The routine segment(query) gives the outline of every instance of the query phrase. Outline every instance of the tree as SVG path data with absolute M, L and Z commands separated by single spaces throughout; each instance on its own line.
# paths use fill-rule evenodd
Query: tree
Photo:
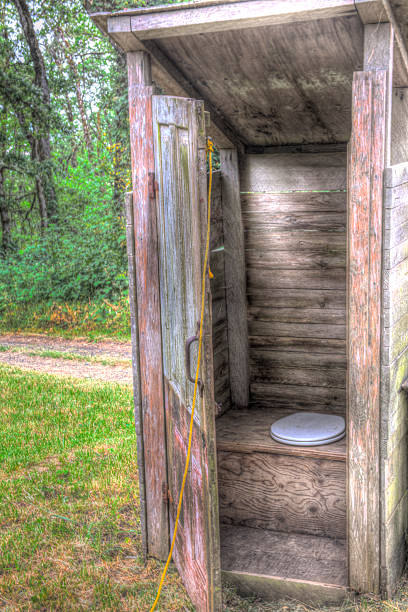
M 20 115 L 19 120 L 30 143 L 33 161 L 38 162 L 38 170 L 36 174 L 36 186 L 42 227 L 47 227 L 49 217 L 56 219 L 57 211 L 57 203 L 52 168 L 50 137 L 50 123 L 45 114 L 45 121 L 35 126 L 35 132 L 31 133 L 27 128 L 24 118 Z M 26 0 L 13 0 L 17 10 L 22 28 L 30 53 L 34 69 L 34 82 L 39 90 L 42 104 L 51 113 L 50 92 L 44 60 L 39 46 L 30 12 Z

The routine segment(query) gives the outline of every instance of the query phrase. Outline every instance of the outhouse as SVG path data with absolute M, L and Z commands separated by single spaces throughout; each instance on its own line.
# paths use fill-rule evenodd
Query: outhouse
M 408 8 L 407 0 L 198 0 L 194 2 L 92 15 L 95 22 L 128 56 L 133 195 L 128 210 L 128 224 L 135 401 L 143 533 L 146 553 L 164 560 L 168 552 L 185 460 L 193 387 L 187 361 L 194 368 L 201 295 L 201 270 L 206 232 L 207 195 L 206 136 L 211 136 L 220 155 L 213 183 L 211 226 L 211 271 L 206 280 L 204 338 L 200 393 L 194 425 L 192 458 L 173 558 L 197 611 L 221 610 L 222 580 L 232 583 L 242 592 L 269 598 L 290 597 L 310 603 L 339 602 L 349 593 L 392 594 L 405 565 L 408 512 L 407 399 L 403 386 L 408 373 Z M 345 417 L 346 438 L 311 446 L 296 446 L 271 439 L 270 428 L 279 418 L 304 412 Z

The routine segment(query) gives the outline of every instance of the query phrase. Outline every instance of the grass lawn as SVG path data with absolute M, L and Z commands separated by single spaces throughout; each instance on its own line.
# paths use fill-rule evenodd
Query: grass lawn
M 136 450 L 132 408 L 131 389 L 123 386 L 61 378 L 24 372 L 5 366 L 0 366 L 0 611 L 23 610 L 97 610 L 148 611 L 154 598 L 162 567 L 161 563 L 151 560 L 145 565 L 141 556 Z M 227 589 L 225 612 L 305 611 L 310 609 L 300 603 L 270 604 L 241 599 Z M 170 571 L 158 610 L 163 611 L 194 610 L 175 571 Z M 403 586 L 395 602 L 364 601 L 359 604 L 346 603 L 342 610 L 396 611 L 408 609 L 408 589 Z
M 33 374 L 6 367 L 0 367 L 0 610 L 147 610 L 154 597 L 162 565 L 152 560 L 145 566 L 141 556 L 136 451 L 130 387 L 92 383 Z M 193 610 L 176 573 L 172 572 L 167 581 L 160 610 Z

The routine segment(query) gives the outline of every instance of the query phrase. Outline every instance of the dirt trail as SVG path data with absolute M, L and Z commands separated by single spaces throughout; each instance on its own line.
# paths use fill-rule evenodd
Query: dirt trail
M 56 338 L 38 334 L 21 335 L 17 334 L 1 334 L 0 339 L 0 346 L 2 350 L 0 354 L 0 363 L 8 364 L 22 369 L 63 376 L 92 379 L 123 384 L 131 384 L 132 380 L 130 360 L 131 356 L 131 347 L 130 342 L 119 342 L 109 341 L 91 342 L 84 339 L 75 339 L 71 340 Z M 31 351 L 56 351 L 70 354 L 70 359 L 26 354 Z M 107 359 L 111 362 L 117 361 L 118 363 L 102 364 L 93 359 Z M 73 358 L 74 354 L 78 356 L 78 362 Z
M 55 350 L 83 355 L 98 356 L 103 356 L 111 358 L 126 359 L 131 359 L 131 346 L 130 342 L 114 341 L 100 341 L 94 342 L 84 339 L 67 339 L 47 336 L 40 334 L 0 334 L 0 345 L 5 345 L 25 348 L 33 350 Z

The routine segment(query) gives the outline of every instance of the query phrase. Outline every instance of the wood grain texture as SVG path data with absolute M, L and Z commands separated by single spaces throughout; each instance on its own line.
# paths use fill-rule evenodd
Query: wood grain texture
M 251 393 L 254 400 L 265 406 L 269 400 L 275 407 L 289 406 L 292 400 L 297 408 L 340 411 L 339 401 L 345 394 L 346 287 L 346 217 L 345 171 L 346 159 L 344 153 L 322 153 L 246 156 L 243 173 L 244 189 L 242 196 L 247 271 L 248 321 L 250 348 Z M 327 355 L 334 350 L 333 359 Z M 305 360 L 305 352 L 309 352 L 309 358 Z
M 305 354 L 292 352 L 288 353 L 273 351 L 274 352 L 259 351 L 251 358 L 251 378 L 254 383 L 288 384 L 312 387 L 327 387 L 333 389 L 345 389 L 346 381 L 346 360 L 344 355 L 335 355 L 309 354 L 305 364 Z
M 161 321 L 163 344 L 163 370 L 166 392 L 167 454 L 168 458 L 170 501 L 170 531 L 174 529 L 175 514 L 187 452 L 189 423 L 195 385 L 187 377 L 184 348 L 186 339 L 197 334 L 201 309 L 201 282 L 207 224 L 207 182 L 205 154 L 204 104 L 193 100 L 163 96 L 153 96 L 153 115 L 156 171 L 158 188 L 157 207 L 158 224 Z M 218 507 L 215 452 L 215 424 L 214 375 L 210 289 L 207 275 L 205 287 L 202 361 L 199 375 L 203 385 L 203 392 L 197 395 L 194 419 L 195 425 L 190 469 L 184 498 L 180 532 L 176 541 L 173 557 L 188 592 L 197 610 L 202 612 L 220 608 L 221 588 L 218 525 Z M 193 377 L 198 353 L 192 351 Z
M 262 598 L 263 600 L 275 602 L 281 600 L 299 601 L 314 607 L 320 607 L 324 605 L 333 605 L 342 606 L 345 599 L 350 599 L 352 596 L 348 589 L 344 587 L 305 580 L 297 580 L 275 576 L 266 575 L 244 572 L 223 570 L 222 575 L 223 581 L 226 585 L 231 586 L 244 597 L 251 597 Z
M 218 407 L 218 414 L 221 414 L 231 408 L 230 375 L 228 344 L 227 302 L 226 289 L 225 254 L 224 219 L 221 178 L 221 172 L 213 172 L 211 219 L 210 252 L 210 266 L 213 277 L 210 282 L 212 302 L 212 338 L 214 354 L 214 393 L 215 401 Z
M 154 83 L 168 95 L 198 99 L 203 98 L 195 87 L 172 61 L 162 51 L 154 41 L 141 41 L 133 34 L 126 31 L 127 25 L 130 21 L 130 17 L 125 15 L 119 16 L 114 21 L 110 21 L 110 14 L 105 13 L 101 16 L 95 15 L 94 20 L 97 26 L 105 33 L 125 52 L 134 51 L 142 51 L 150 54 L 152 65 L 152 76 Z M 205 103 L 207 111 L 211 113 L 211 136 L 218 147 L 229 147 L 239 144 L 239 138 L 214 106 L 207 99 Z
M 183 10 L 160 13 L 148 13 L 131 17 L 131 29 L 139 39 L 156 39 L 214 32 L 218 32 L 269 25 L 283 24 L 310 20 L 350 16 L 354 16 L 356 12 L 353 0 L 326 0 L 326 2 L 305 0 L 299 0 L 294 4 L 289 4 L 281 0 L 252 0 L 251 2 L 243 1 L 225 5 L 189 8 Z
M 221 523 L 289 533 L 309 534 L 344 539 L 346 535 L 346 466 L 344 462 L 257 452 L 251 453 L 242 453 L 218 451 L 219 502 Z
M 158 46 L 195 86 L 204 100 L 208 100 L 227 120 L 243 144 L 261 146 L 288 145 L 311 142 L 320 143 L 347 142 L 350 134 L 351 87 L 353 70 L 362 68 L 363 45 L 362 24 L 356 16 L 251 28 L 214 33 L 164 38 L 158 41 Z M 298 4 L 290 2 L 292 7 Z
M 225 279 L 227 312 L 231 399 L 233 405 L 238 408 L 248 407 L 249 397 L 248 329 L 247 314 L 245 261 L 243 228 L 240 195 L 240 185 L 237 150 L 232 149 L 221 149 L 220 154 L 220 161 L 222 176 L 222 194 L 225 258 Z
M 280 444 L 272 439 L 270 433 L 270 428 L 273 422 L 294 412 L 297 408 L 261 409 L 253 406 L 246 410 L 232 410 L 222 416 L 216 423 L 217 437 L 217 452 L 246 453 L 265 453 L 283 455 L 287 457 L 299 457 L 311 459 L 324 459 L 345 462 L 346 458 L 346 448 L 345 439 L 331 444 L 314 447 L 298 447 Z
M 389 597 L 393 596 L 398 586 L 399 579 L 405 566 L 407 554 L 406 535 L 408 528 L 408 494 L 406 493 L 394 510 L 393 514 L 387 523 L 384 524 L 382 531 L 383 541 L 387 543 L 385 558 L 385 564 L 382 577 L 382 586 L 384 594 Z
M 152 120 L 152 97 L 153 89 L 151 85 L 150 61 L 146 53 L 128 53 L 129 105 L 130 139 L 132 162 L 133 208 L 135 244 L 136 290 L 137 301 L 140 373 L 140 386 L 143 420 L 144 460 L 146 487 L 146 527 L 149 554 L 165 559 L 168 553 L 169 541 L 167 504 L 163 497 L 163 487 L 167 488 L 167 464 L 166 457 L 161 329 L 160 316 L 160 303 L 156 214 L 154 200 L 149 192 L 149 173 L 154 173 L 153 131 Z
M 337 191 L 346 191 L 346 156 L 344 152 L 339 153 L 306 153 L 250 155 L 246 155 L 241 177 L 241 190 L 244 194 L 249 193 L 256 193 L 275 194 L 275 198 L 281 194 L 284 199 L 286 192 L 307 191 L 312 192 Z M 309 194 L 309 201 L 319 198 L 324 198 L 324 194 Z M 294 201 L 298 206 L 302 195 L 294 195 Z M 327 200 L 326 208 L 320 207 L 321 212 L 327 210 Z M 332 201 L 337 202 L 336 197 Z
M 134 411 L 135 427 L 137 439 L 137 455 L 140 509 L 140 519 L 143 554 L 146 559 L 148 552 L 147 525 L 146 502 L 146 486 L 144 458 L 143 420 L 139 352 L 139 333 L 136 286 L 136 278 L 137 274 L 135 260 L 135 244 L 134 235 L 135 227 L 133 209 L 133 193 L 129 192 L 125 194 L 126 230 L 128 265 L 129 293 L 129 300 L 131 324 L 132 359 L 132 368 Z
M 381 374 L 381 484 L 383 493 L 382 502 L 382 514 L 384 518 L 381 528 L 382 573 L 381 578 L 381 585 L 384 596 L 392 597 L 406 562 L 407 551 L 405 534 L 407 525 L 406 511 L 407 507 L 408 474 L 407 439 L 408 426 L 407 409 L 408 403 L 407 393 L 401 390 L 401 385 L 408 375 L 408 339 L 406 331 L 407 325 L 408 285 L 407 271 L 408 253 L 405 242 L 396 245 L 399 235 L 398 228 L 403 227 L 408 218 L 408 164 L 400 164 L 386 169 L 385 176 L 384 210 L 386 229 L 384 233 L 382 302 L 382 317 L 383 321 L 381 359 L 382 363 Z
M 176 542 L 173 554 L 173 559 L 182 578 L 184 584 L 197 610 L 202 611 L 211 610 L 211 587 L 208 570 L 209 558 L 209 536 L 205 518 L 208 511 L 208 483 L 207 458 L 206 451 L 202 447 L 202 437 L 199 425 L 194 423 L 191 464 L 189 475 L 186 484 Z M 187 446 L 190 417 L 190 411 L 180 402 L 178 394 L 174 392 L 171 385 L 166 379 L 166 416 L 168 444 L 169 479 L 170 500 L 169 507 L 171 533 L 173 533 L 178 501 L 187 452 Z
M 315 581 L 322 583 L 343 586 L 347 585 L 346 558 L 346 541 L 309 535 L 289 534 L 254 528 L 222 525 L 221 530 L 222 566 L 223 570 L 241 572 L 299 580 Z
M 350 586 L 360 592 L 379 592 L 380 548 L 380 484 L 379 463 L 380 441 L 379 437 L 380 417 L 380 377 L 382 234 L 383 172 L 385 164 L 387 130 L 386 112 L 388 80 L 386 71 L 378 70 L 370 72 L 355 73 L 353 91 L 353 128 L 349 151 L 349 268 L 348 305 L 349 327 L 348 352 L 348 420 L 349 454 L 348 488 L 349 510 L 349 564 Z
M 391 138 L 391 164 L 394 166 L 407 161 L 408 157 L 408 129 L 406 119 L 408 111 L 408 96 L 405 88 L 395 88 L 394 86 L 392 98 L 392 115 Z
M 337 414 L 344 416 L 346 401 L 346 390 L 326 387 L 316 387 L 301 385 L 289 384 L 263 383 L 253 382 L 251 385 L 251 404 L 265 408 L 269 408 L 272 406 L 277 409 L 285 408 L 289 408 L 293 410 L 306 410 Z

